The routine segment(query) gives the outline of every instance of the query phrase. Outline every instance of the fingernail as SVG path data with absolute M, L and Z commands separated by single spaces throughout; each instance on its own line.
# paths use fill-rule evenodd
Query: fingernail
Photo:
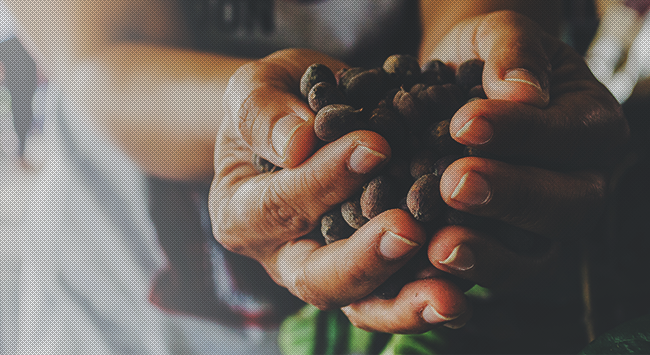
M 406 255 L 414 249 L 418 247 L 419 244 L 389 231 L 387 231 L 381 238 L 379 250 L 383 257 L 390 260 L 400 258 Z
M 281 158 L 285 157 L 286 150 L 297 130 L 307 121 L 294 114 L 290 114 L 278 120 L 273 128 L 271 137 L 274 150 Z
M 458 315 L 447 317 L 440 314 L 435 310 L 436 309 L 429 304 L 422 312 L 422 317 L 425 322 L 432 324 L 436 324 L 453 320 L 459 317 L 460 315 Z
M 354 172 L 360 174 L 367 174 L 379 165 L 386 160 L 387 156 L 378 152 L 361 145 L 358 145 L 353 152 L 350 157 L 349 162 L 349 168 Z
M 538 80 L 533 73 L 525 69 L 518 68 L 508 71 L 505 75 L 504 80 L 507 81 L 524 83 L 530 85 L 534 87 L 541 92 L 542 90 L 541 86 Z
M 446 323 L 442 325 L 450 329 L 455 329 L 453 330 L 459 329 L 465 326 L 466 324 L 467 323 L 458 324 L 450 323 Z
M 471 145 L 479 145 L 487 143 L 493 136 L 493 129 L 490 123 L 484 119 L 479 117 L 477 117 L 470 120 L 460 129 L 456 132 L 451 132 L 455 137 L 460 139 L 464 143 Z
M 491 199 L 491 188 L 487 181 L 480 175 L 472 171 L 470 171 L 463 175 L 450 197 L 454 200 L 464 204 L 472 206 L 485 204 Z
M 439 261 L 439 263 L 447 266 L 453 269 L 460 271 L 466 271 L 474 267 L 475 263 L 475 259 L 473 254 L 467 246 L 461 244 L 456 246 L 447 258 L 443 261 Z

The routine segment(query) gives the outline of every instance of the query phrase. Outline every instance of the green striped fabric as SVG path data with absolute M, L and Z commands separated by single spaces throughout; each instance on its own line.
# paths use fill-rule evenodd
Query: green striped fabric
M 283 322 L 280 329 L 279 340 L 280 347 L 283 353 L 289 355 L 308 355 L 317 354 L 330 355 L 353 354 L 376 354 L 380 355 L 403 354 L 427 354 L 448 353 L 448 345 L 443 336 L 444 330 L 435 330 L 421 334 L 407 335 L 396 335 L 368 332 L 354 327 L 340 310 L 332 311 L 322 311 L 311 305 L 307 305 L 296 314 L 289 317 Z

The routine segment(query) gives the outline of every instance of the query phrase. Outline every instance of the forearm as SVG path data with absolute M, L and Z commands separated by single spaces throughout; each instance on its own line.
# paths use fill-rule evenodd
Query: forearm
M 233 72 L 248 60 L 147 45 L 122 44 L 107 47 L 91 56 L 78 58 L 70 64 L 75 73 L 75 80 L 66 84 L 66 88 L 82 111 L 102 126 L 127 153 L 149 174 L 179 180 L 208 180 L 212 177 L 214 146 L 214 139 L 219 122 L 226 114 L 223 108 L 222 95 Z
M 36 1 L 7 0 L 25 40 L 35 51 L 41 62 L 48 70 L 48 75 L 66 91 L 72 105 L 87 118 L 98 123 L 147 173 L 179 180 L 210 180 L 213 168 L 212 160 L 216 125 L 223 115 L 221 97 L 230 74 L 246 60 L 218 56 L 176 49 L 178 43 L 188 43 L 178 10 L 172 1 L 160 0 L 118 1 L 101 0 L 90 2 L 83 0 Z M 136 33 L 145 44 L 130 44 L 121 39 L 125 33 Z
M 472 1 L 462 0 L 445 1 L 433 0 L 420 0 L 420 18 L 422 29 L 422 38 L 419 55 L 421 62 L 427 60 L 450 30 L 460 22 L 482 14 L 500 10 L 512 10 L 524 14 L 541 25 L 543 29 L 552 34 L 558 34 L 561 17 L 561 0 L 535 1 L 511 0 L 487 0 L 483 1 L 477 0 Z

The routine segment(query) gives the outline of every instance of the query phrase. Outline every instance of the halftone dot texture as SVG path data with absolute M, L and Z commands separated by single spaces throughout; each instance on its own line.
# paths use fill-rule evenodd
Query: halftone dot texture
M 264 275 L 259 265 L 229 252 L 214 242 L 209 223 L 206 186 L 149 179 L 131 158 L 141 161 L 148 156 L 138 142 L 156 142 L 154 165 L 171 170 L 206 162 L 200 158 L 213 154 L 210 149 L 187 153 L 195 146 L 187 142 L 213 128 L 211 110 L 224 108 L 220 103 L 223 86 L 174 72 L 181 67 L 213 79 L 210 61 L 187 52 L 161 51 L 125 44 L 139 42 L 171 43 L 226 55 L 259 57 L 285 47 L 308 47 L 342 58 L 354 65 L 376 66 L 392 53 L 414 53 L 418 40 L 414 1 L 272 1 L 272 7 L 259 1 L 183 0 L 176 15 L 169 17 L 157 6 L 133 5 L 135 1 L 98 2 L 80 0 L 48 7 L 37 1 L 23 12 L 38 20 L 37 45 L 53 77 L 43 96 L 45 124 L 26 145 L 33 166 L 15 167 L 13 156 L 20 144 L 2 120 L 2 158 L 1 242 L 0 353 L 95 354 L 278 354 L 276 324 L 287 309 L 273 301 L 289 302 L 286 294 L 269 292 L 269 277 L 260 282 L 249 275 Z M 76 62 L 71 56 L 69 39 L 87 30 L 92 39 L 80 42 L 84 54 L 115 56 L 105 68 L 85 59 Z M 190 40 L 165 27 L 169 23 L 160 19 L 186 22 Z M 66 29 L 63 25 L 78 5 L 86 9 L 83 20 Z M 114 122 L 102 128 L 93 118 L 102 115 Z M 4 99 L 0 114 L 8 119 L 11 110 Z M 110 45 L 95 53 L 95 45 L 108 38 Z M 123 137 L 118 149 L 113 137 Z M 182 159 L 168 152 L 184 152 Z M 160 79 L 170 73 L 171 82 Z M 166 136 L 162 133 L 169 129 L 174 133 Z
M 28 18 L 38 18 L 36 49 L 52 77 L 48 87 L 42 89 L 44 126 L 28 138 L 26 156 L 33 166 L 27 170 L 14 165 L 17 140 L 3 120 L 2 288 L 0 345 L 3 353 L 89 354 L 94 353 L 129 354 L 278 354 L 277 331 L 272 329 L 278 319 L 265 320 L 258 315 L 273 314 L 275 309 L 261 290 L 269 280 L 250 286 L 245 274 L 262 272 L 257 264 L 239 259 L 216 244 L 210 233 L 205 186 L 178 184 L 151 192 L 152 180 L 147 178 L 124 150 L 138 155 L 138 142 L 151 135 L 160 150 L 155 164 L 176 168 L 204 161 L 190 153 L 181 161 L 163 152 L 185 149 L 176 142 L 200 133 L 212 124 L 209 112 L 222 105 L 204 105 L 220 101 L 222 87 L 206 81 L 191 82 L 182 75 L 160 87 L 160 76 L 175 70 L 179 60 L 184 60 L 187 71 L 212 72 L 205 59 L 193 61 L 191 53 L 168 57 L 145 48 L 129 49 L 127 43 L 140 41 L 183 42 L 168 28 L 164 10 L 130 1 L 105 2 L 73 1 L 47 6 L 35 1 L 22 10 Z M 336 29 L 331 41 L 317 48 L 352 58 L 364 50 L 376 51 L 366 36 L 378 28 L 364 25 L 372 19 L 393 17 L 402 1 L 358 1 L 314 1 L 297 4 L 291 1 L 274 1 L 274 32 L 268 38 L 269 16 L 255 11 L 252 31 L 247 33 L 244 6 L 268 6 L 259 1 L 183 1 L 178 16 L 189 22 L 192 39 L 180 45 L 229 54 L 242 53 L 260 57 L 283 47 L 314 46 L 312 32 Z M 207 43 L 192 28 L 192 16 L 182 7 L 188 3 L 205 10 L 198 15 L 214 16 L 201 31 L 209 34 L 216 28 L 244 26 Z M 72 61 L 69 37 L 81 38 L 80 47 L 92 56 L 114 55 L 114 67 L 97 66 L 91 60 Z M 93 117 L 107 114 L 116 124 L 111 133 L 128 137 L 119 148 Z M 171 140 L 161 139 L 156 123 L 187 128 L 186 134 L 178 130 Z M 337 7 L 344 7 L 348 16 L 343 29 L 331 24 Z M 70 32 L 66 32 L 65 22 L 80 8 L 83 14 Z M 103 54 L 92 52 L 107 38 L 111 44 Z M 165 200 L 162 212 L 151 206 L 150 201 Z M 230 274 L 226 265 L 234 265 L 240 269 Z M 191 124 L 173 117 L 193 117 Z M 158 215 L 171 220 L 153 223 Z M 5 99 L 3 117 L 10 117 Z M 111 47 L 116 39 L 122 45 Z

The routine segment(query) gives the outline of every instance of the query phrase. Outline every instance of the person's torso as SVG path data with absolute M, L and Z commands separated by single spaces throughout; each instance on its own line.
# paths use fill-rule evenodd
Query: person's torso
M 182 2 L 188 27 L 193 38 L 191 46 L 196 49 L 234 56 L 257 58 L 285 48 L 308 48 L 319 51 L 358 66 L 379 66 L 388 55 L 399 53 L 416 54 L 420 38 L 417 1 L 409 0 L 194 0 Z

